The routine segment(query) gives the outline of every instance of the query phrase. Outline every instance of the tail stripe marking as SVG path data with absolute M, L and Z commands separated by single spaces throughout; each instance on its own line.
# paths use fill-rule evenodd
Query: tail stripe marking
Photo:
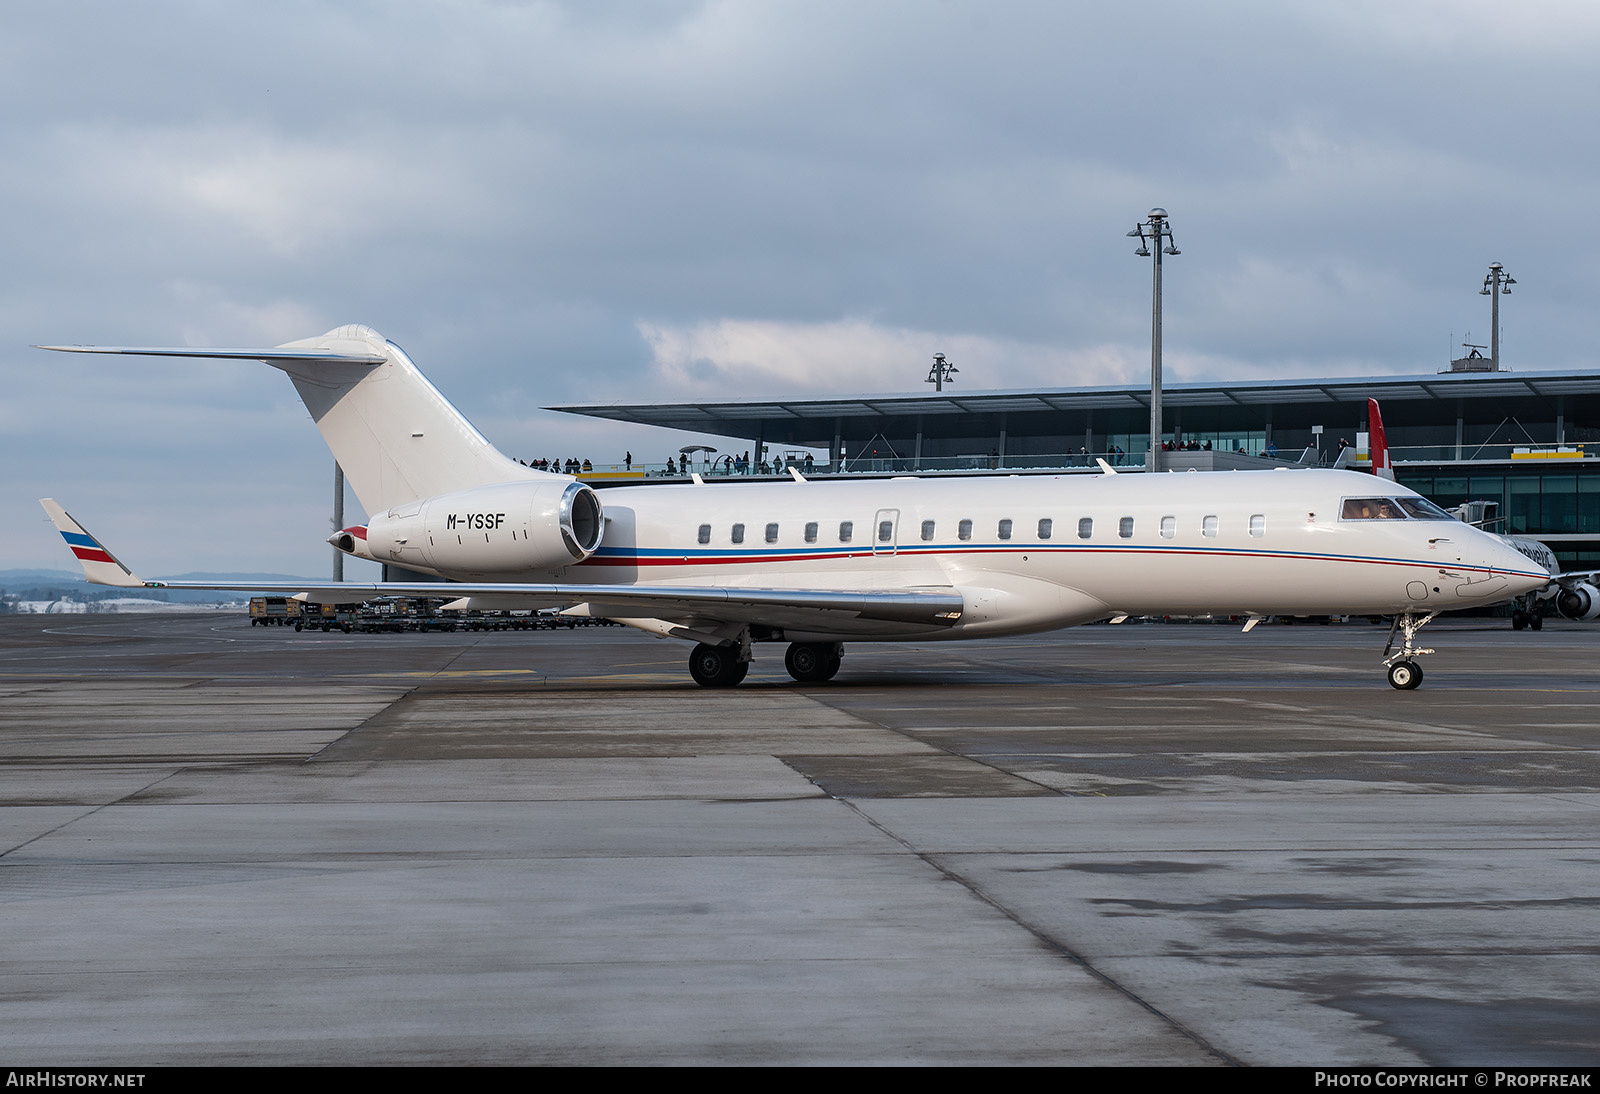
M 121 566 L 96 540 L 86 534 L 64 531 L 60 533 L 76 557 L 81 561 L 103 562 Z

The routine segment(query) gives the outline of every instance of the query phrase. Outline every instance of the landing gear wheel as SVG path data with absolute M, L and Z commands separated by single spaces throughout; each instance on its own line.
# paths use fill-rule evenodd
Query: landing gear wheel
M 1388 680 L 1392 687 L 1399 690 L 1413 690 L 1419 686 L 1423 678 L 1423 671 L 1416 662 L 1403 660 L 1393 663 L 1388 670 Z
M 1520 631 L 1528 627 L 1530 622 L 1528 614 L 1520 610 L 1517 610 L 1512 613 L 1512 624 L 1513 630 Z
M 739 662 L 737 648 L 699 644 L 690 655 L 689 664 L 691 675 L 697 684 L 703 687 L 730 687 L 736 685 L 744 679 L 748 671 L 749 661 Z
M 1536 613 L 1530 614 L 1529 627 L 1536 632 L 1542 630 L 1543 620 L 1543 616 Z
M 804 683 L 820 683 L 831 679 L 840 669 L 842 658 L 841 646 L 833 643 L 792 643 L 785 654 L 785 668 L 794 680 Z

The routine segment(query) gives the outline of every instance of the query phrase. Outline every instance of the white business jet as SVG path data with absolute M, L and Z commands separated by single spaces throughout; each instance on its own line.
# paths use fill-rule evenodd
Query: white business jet
M 1498 538 L 1463 524 L 1405 487 L 1362 473 L 1313 469 L 1156 475 L 1117 473 L 1103 462 L 1101 475 L 806 481 L 644 486 L 595 491 L 570 476 L 540 472 L 503 456 L 427 381 L 399 347 L 363 325 L 267 350 L 52 346 L 63 351 L 259 360 L 287 372 L 371 519 L 366 526 L 341 530 L 329 540 L 349 554 L 447 578 L 456 609 L 561 608 L 568 614 L 610 618 L 650 633 L 694 642 L 689 672 L 701 686 L 732 686 L 745 678 L 755 643 L 787 642 L 786 669 L 799 682 L 822 682 L 835 676 L 845 641 L 947 640 L 1021 634 L 1145 614 L 1228 614 L 1246 617 L 1245 631 L 1268 615 L 1366 614 L 1395 616 L 1383 662 L 1393 687 L 1410 690 L 1421 682 L 1416 633 L 1439 612 L 1488 604 L 1544 586 L 1550 576 Z M 439 583 L 227 584 L 141 580 L 51 499 L 42 502 L 93 583 L 132 587 L 230 589 L 344 603 L 379 595 L 440 596 Z

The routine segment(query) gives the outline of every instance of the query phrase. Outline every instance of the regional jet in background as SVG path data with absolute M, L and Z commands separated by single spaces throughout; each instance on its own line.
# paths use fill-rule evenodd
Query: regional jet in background
M 703 687 L 740 683 L 758 644 L 787 643 L 785 669 L 799 682 L 826 682 L 839 670 L 844 642 L 949 640 L 1022 634 L 1129 616 L 1222 614 L 1246 617 L 1245 631 L 1267 615 L 1393 615 L 1383 662 L 1393 687 L 1410 690 L 1421 682 L 1416 633 L 1441 611 L 1487 605 L 1544 588 L 1550 576 L 1499 538 L 1458 521 L 1411 490 L 1361 472 L 1315 469 L 1122 475 L 1103 463 L 1101 475 L 878 479 L 705 484 L 610 488 L 601 496 L 571 476 L 535 471 L 501 454 L 427 381 L 399 347 L 365 326 L 350 326 L 267 350 L 57 346 L 42 348 L 76 352 L 262 360 L 288 374 L 371 519 L 329 539 L 347 553 L 447 578 L 452 609 L 556 609 L 619 621 L 649 633 L 694 642 L 689 673 Z M 42 502 L 93 583 L 130 587 L 228 589 L 342 603 L 383 595 L 440 597 L 440 584 L 403 582 L 304 584 L 143 581 L 53 501 Z
M 1541 630 L 1545 616 L 1553 613 L 1569 620 L 1588 621 L 1600 616 L 1600 570 L 1562 572 L 1556 553 L 1549 545 L 1533 536 L 1501 534 L 1497 537 L 1551 575 L 1549 581 L 1543 588 L 1528 592 L 1513 599 L 1512 627 L 1517 630 Z M 1499 502 L 1479 500 L 1469 502 L 1449 510 L 1458 520 L 1489 531 L 1504 520 L 1498 514 Z

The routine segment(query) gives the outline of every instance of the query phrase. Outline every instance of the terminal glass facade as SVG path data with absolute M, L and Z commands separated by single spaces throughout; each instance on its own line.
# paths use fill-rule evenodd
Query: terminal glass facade
M 1447 508 L 1478 500 L 1497 502 L 1504 523 L 1500 531 L 1510 534 L 1600 534 L 1600 468 L 1551 468 L 1539 471 L 1510 471 L 1502 473 L 1497 469 L 1472 469 L 1446 474 L 1436 470 L 1413 470 L 1403 467 L 1397 468 L 1397 480 Z

